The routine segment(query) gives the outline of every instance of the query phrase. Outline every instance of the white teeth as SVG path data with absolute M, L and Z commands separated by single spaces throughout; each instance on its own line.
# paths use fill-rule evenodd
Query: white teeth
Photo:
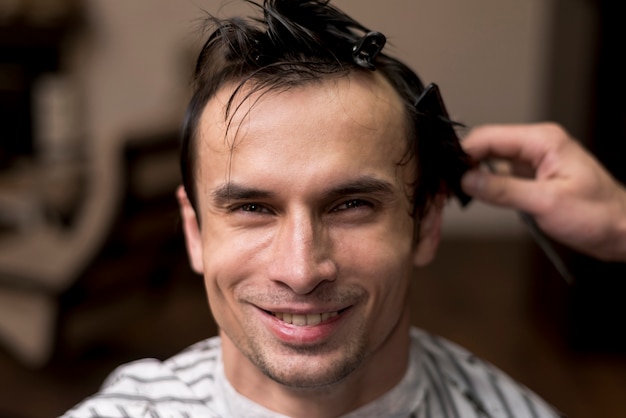
M 308 314 L 307 316 L 306 314 L 306 319 L 307 325 L 316 325 L 320 323 L 322 319 L 320 314 Z
M 338 312 L 327 312 L 319 314 L 293 314 L 287 313 L 273 312 L 273 315 L 279 319 L 287 323 L 292 324 L 296 326 L 316 325 L 333 317 L 338 315 Z
M 307 324 L 307 317 L 306 315 L 294 314 L 292 316 L 292 324 L 298 326 L 303 326 Z

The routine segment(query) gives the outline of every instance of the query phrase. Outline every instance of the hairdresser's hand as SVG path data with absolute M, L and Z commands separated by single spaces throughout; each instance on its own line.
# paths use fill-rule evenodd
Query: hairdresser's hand
M 537 124 L 533 125 L 497 125 L 474 128 L 462 142 L 464 148 L 475 160 L 502 159 L 510 161 L 510 174 L 491 174 L 482 170 L 472 170 L 465 175 L 462 182 L 465 192 L 488 203 L 520 210 L 533 216 L 540 228 L 554 239 L 579 251 L 603 260 L 626 261 L 626 190 L 612 178 L 601 165 L 560 127 L 554 124 Z

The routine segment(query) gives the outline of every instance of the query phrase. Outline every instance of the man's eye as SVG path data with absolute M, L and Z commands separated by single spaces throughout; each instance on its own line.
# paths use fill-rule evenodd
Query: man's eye
M 358 199 L 354 199 L 345 202 L 337 206 L 332 210 L 335 212 L 342 211 L 351 209 L 355 209 L 366 206 L 368 207 L 372 205 L 368 202 L 364 200 Z
M 249 204 L 244 204 L 237 207 L 236 209 L 244 212 L 259 213 L 269 213 L 269 210 L 265 207 L 259 204 L 253 203 L 247 203 Z

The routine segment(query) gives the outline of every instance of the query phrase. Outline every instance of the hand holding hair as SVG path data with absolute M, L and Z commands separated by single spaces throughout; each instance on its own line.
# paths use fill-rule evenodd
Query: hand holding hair
M 515 209 L 530 214 L 543 231 L 557 241 L 596 258 L 609 261 L 626 261 L 626 190 L 607 171 L 602 165 L 560 126 L 549 123 L 520 125 L 487 125 L 473 129 L 462 142 L 463 149 L 475 160 L 503 159 L 509 162 L 511 169 L 510 174 L 492 173 L 477 169 L 469 171 L 462 179 L 462 187 L 466 193 L 487 203 Z

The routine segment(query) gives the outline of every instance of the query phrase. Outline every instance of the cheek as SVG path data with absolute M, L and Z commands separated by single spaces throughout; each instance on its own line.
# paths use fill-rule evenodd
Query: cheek
M 271 238 L 271 233 L 257 231 L 251 232 L 208 223 L 202 231 L 203 251 L 203 260 L 205 268 L 205 276 L 217 278 L 221 285 L 239 280 L 248 275 L 253 271 L 258 271 L 264 249 Z
M 404 213 L 399 209 L 386 214 L 383 220 L 367 228 L 342 231 L 334 234 L 333 241 L 342 257 L 355 261 L 370 264 L 375 268 L 401 264 L 410 259 L 413 248 L 413 233 L 414 223 L 408 212 Z
M 386 340 L 391 332 L 397 329 L 398 325 L 407 309 L 407 298 L 411 276 L 413 269 L 410 240 L 400 245 L 383 245 L 379 240 L 378 245 L 360 245 L 357 252 L 361 255 L 351 257 L 350 272 L 346 274 L 351 283 L 364 289 L 368 295 L 367 302 L 360 314 L 362 320 L 366 330 L 367 338 L 370 344 L 377 345 Z
M 259 262 L 259 245 L 249 239 L 233 234 L 221 234 L 208 228 L 203 235 L 204 284 L 210 308 L 218 325 L 222 326 L 229 321 L 238 321 L 237 317 L 238 305 L 236 294 L 237 286 L 243 282 L 257 276 L 262 267 Z
M 338 241 L 336 256 L 343 277 L 349 280 L 354 280 L 357 284 L 367 288 L 377 304 L 381 303 L 381 299 L 400 299 L 404 296 L 413 267 L 412 256 L 412 225 L 402 225 L 398 223 L 389 225 L 385 228 L 380 228 L 368 234 L 360 234 L 350 235 Z

